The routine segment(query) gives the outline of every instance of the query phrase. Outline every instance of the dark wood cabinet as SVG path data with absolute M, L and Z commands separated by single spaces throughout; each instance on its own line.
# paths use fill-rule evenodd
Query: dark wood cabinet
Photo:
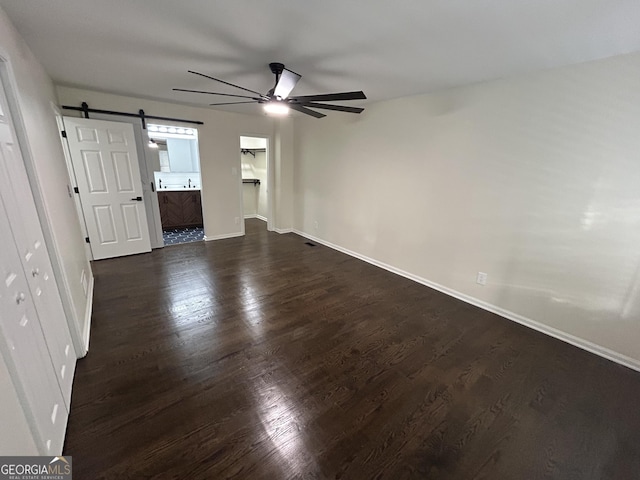
M 195 191 L 158 191 L 158 197 L 162 226 L 164 228 L 171 228 L 203 226 L 201 199 L 200 191 Z

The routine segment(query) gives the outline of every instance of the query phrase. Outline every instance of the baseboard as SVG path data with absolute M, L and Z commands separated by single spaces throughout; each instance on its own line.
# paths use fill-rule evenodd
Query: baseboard
M 261 215 L 257 214 L 246 214 L 248 215 L 244 215 L 244 219 L 257 219 L 267 222 L 267 218 Z
M 93 274 L 91 274 L 88 284 L 87 293 L 87 302 L 85 310 L 85 323 L 84 321 L 85 328 L 83 334 L 83 342 L 84 352 L 78 352 L 82 354 L 78 358 L 82 358 L 87 355 L 89 348 L 90 340 L 91 322 L 95 280 Z
M 450 296 L 535 330 L 587 351 L 637 371 L 640 371 L 640 361 L 584 339 L 580 338 L 505 309 L 496 306 L 455 290 L 439 284 L 371 258 L 293 228 L 293 233 L 378 267 L 444 293 Z
M 225 234 L 219 235 L 211 237 L 204 236 L 204 241 L 211 241 L 237 237 L 242 236 L 245 234 L 242 232 L 233 232 L 235 233 Z
M 291 228 L 283 229 L 276 228 L 273 230 L 277 233 L 282 234 L 291 233 L 295 231 Z

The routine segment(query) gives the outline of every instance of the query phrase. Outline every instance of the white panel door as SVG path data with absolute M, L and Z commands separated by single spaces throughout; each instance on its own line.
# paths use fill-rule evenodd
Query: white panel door
M 48 350 L 66 406 L 70 405 L 73 376 L 77 357 L 73 347 L 68 325 L 62 304 L 59 291 L 52 272 L 52 268 L 35 204 L 19 147 L 15 140 L 15 132 L 8 110 L 3 88 L 0 83 L 0 198 L 4 203 L 11 227 L 11 231 L 28 285 L 46 342 Z
M 74 349 L 58 288 L 53 275 L 50 260 L 24 166 L 16 144 L 5 141 L 3 132 L 0 131 L 0 196 L 4 202 L 12 227 L 13 237 L 18 248 L 23 269 L 26 274 L 29 289 L 42 325 L 51 357 L 67 407 L 70 403 L 72 384 L 77 356 Z
M 147 252 L 151 251 L 150 239 L 145 208 L 143 201 L 143 191 L 133 129 L 131 124 L 98 120 L 64 117 L 65 128 L 75 174 L 94 260 Z
M 10 224 L 4 204 L 0 199 L 0 289 L 0 348 L 6 361 L 15 372 L 13 378 L 16 389 L 23 398 L 25 413 L 34 425 L 39 437 L 38 441 L 43 455 L 59 455 L 62 451 L 68 414 L 56 376 L 39 320 L 34 308 L 33 300 L 18 251 L 13 238 Z

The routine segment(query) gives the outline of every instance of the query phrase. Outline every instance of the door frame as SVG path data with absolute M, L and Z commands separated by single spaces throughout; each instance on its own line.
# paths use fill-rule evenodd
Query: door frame
M 240 133 L 238 136 L 238 171 L 242 173 L 242 163 L 240 151 L 241 142 L 240 137 L 249 137 L 266 139 L 267 143 L 266 148 L 267 182 L 267 231 L 275 231 L 274 222 L 274 185 L 275 173 L 272 143 L 272 135 L 256 133 Z M 239 174 L 240 212 L 244 213 L 244 206 L 242 174 Z M 245 235 L 245 225 L 243 220 L 242 225 L 242 235 Z
M 9 56 L 4 49 L 0 47 L 0 77 L 3 83 L 9 110 L 13 123 L 17 142 L 25 167 L 31 190 L 41 226 L 45 243 L 48 251 L 53 273 L 60 295 L 76 355 L 81 358 L 85 356 L 88 349 L 79 326 L 84 320 L 77 319 L 71 297 L 70 282 L 65 273 L 60 260 L 60 253 L 55 242 L 51 225 L 51 221 L 44 206 L 44 200 L 39 188 L 38 177 L 30 147 L 19 98 L 17 84 L 11 61 Z
M 51 107 L 54 113 L 56 121 L 60 134 L 60 140 L 66 162 L 68 178 L 70 182 L 69 187 L 77 190 L 78 186 L 74 171 L 68 143 L 62 135 L 62 132 L 67 130 L 64 124 L 64 117 L 59 107 L 51 102 Z M 77 215 L 81 229 L 83 237 L 88 237 L 88 232 L 79 195 L 74 194 L 73 197 Z M 93 257 L 89 243 L 85 243 L 85 255 L 88 261 L 92 261 Z
M 145 151 L 147 172 L 149 186 L 152 182 L 155 186 L 155 177 L 154 172 L 161 172 L 158 149 L 152 149 L 148 147 L 150 138 L 154 135 L 150 136 L 147 129 L 140 129 L 143 135 L 142 142 Z M 202 177 L 202 158 L 200 154 L 201 133 L 199 129 L 199 125 L 193 125 L 178 121 L 168 120 L 154 120 L 146 122 L 157 125 L 161 125 L 169 127 L 179 127 L 197 130 L 198 163 L 199 167 L 200 185 L 201 205 L 203 193 L 205 189 Z M 164 247 L 163 229 L 158 196 L 158 189 L 154 187 L 154 209 L 153 213 L 156 217 L 156 224 L 160 246 L 152 248 Z M 130 117 L 123 121 L 135 122 L 137 120 Z M 204 214 L 204 207 L 201 206 L 203 213 L 203 228 L 205 223 Z M 150 156 L 154 156 L 152 160 L 147 160 Z M 146 140 L 144 137 L 146 131 Z M 170 190 L 162 190 L 166 192 Z

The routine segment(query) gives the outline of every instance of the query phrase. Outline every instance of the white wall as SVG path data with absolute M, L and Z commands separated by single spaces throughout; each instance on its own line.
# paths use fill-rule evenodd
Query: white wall
M 294 149 L 295 142 L 294 135 L 294 117 L 286 117 L 278 120 L 275 126 L 274 151 L 274 167 L 267 174 L 275 176 L 275 191 L 272 197 L 275 204 L 275 223 L 276 231 L 280 233 L 284 233 L 292 230 L 294 218 Z
M 261 137 L 256 137 L 240 136 L 240 149 L 268 149 L 268 139 Z
M 243 183 L 242 191 L 243 195 L 243 210 L 244 218 L 255 218 L 257 213 L 258 201 L 258 197 L 256 193 L 256 187 L 252 184 L 247 184 Z M 252 160 L 254 157 L 248 153 L 239 153 L 241 162 L 242 176 L 243 179 L 252 179 L 256 178 L 255 175 Z M 241 137 L 241 148 L 243 144 L 242 139 L 248 137 Z
M 271 118 L 260 115 L 246 115 L 190 106 L 181 105 L 123 96 L 73 88 L 58 86 L 58 97 L 61 105 L 71 105 L 78 106 L 85 100 L 91 108 L 130 112 L 136 112 L 141 108 L 149 115 L 154 115 L 204 121 L 204 125 L 198 125 L 203 206 L 205 233 L 208 240 L 243 234 L 241 203 L 242 188 L 240 163 L 238 155 L 240 149 L 239 140 L 240 135 L 252 134 L 264 136 L 273 135 L 276 122 Z M 290 182 L 277 182 L 276 191 L 287 189 L 280 194 L 291 201 L 293 188 Z M 276 228 L 291 228 L 292 216 L 286 214 L 276 218 Z
M 84 273 L 91 282 L 92 276 L 90 266 L 85 256 L 84 238 L 76 215 L 74 202 L 67 190 L 69 179 L 53 108 L 56 102 L 56 95 L 53 83 L 15 29 L 4 12 L 0 8 L 0 55 L 10 61 L 26 138 L 20 138 L 22 147 L 27 149 L 25 160 L 49 252 L 61 293 L 66 315 L 71 318 L 71 326 L 80 337 L 88 332 L 87 311 L 89 290 L 86 292 L 81 280 Z M 15 118 L 16 123 L 20 123 L 20 118 Z
M 257 216 L 264 218 L 268 218 L 267 187 L 267 154 L 263 151 L 259 151 L 255 153 L 255 158 L 253 162 L 253 170 L 255 177 L 261 181 L 260 185 L 253 186 L 256 193 L 257 201 Z
M 198 143 L 196 139 L 168 138 L 166 140 L 171 172 L 200 172 L 198 156 Z
M 640 106 L 640 54 L 633 54 L 512 79 L 501 80 L 429 95 L 411 97 L 370 105 L 361 116 L 333 114 L 322 120 L 302 118 L 296 121 L 295 229 L 391 267 L 417 279 L 619 361 L 640 369 Z M 486 287 L 475 283 L 477 271 L 489 273 Z
M 160 172 L 155 170 L 154 174 L 155 190 L 169 190 L 200 189 L 201 183 L 201 179 L 200 174 L 196 172 L 186 173 Z
M 256 218 L 257 212 L 257 200 L 256 189 L 253 184 L 243 184 L 243 210 L 244 218 Z

